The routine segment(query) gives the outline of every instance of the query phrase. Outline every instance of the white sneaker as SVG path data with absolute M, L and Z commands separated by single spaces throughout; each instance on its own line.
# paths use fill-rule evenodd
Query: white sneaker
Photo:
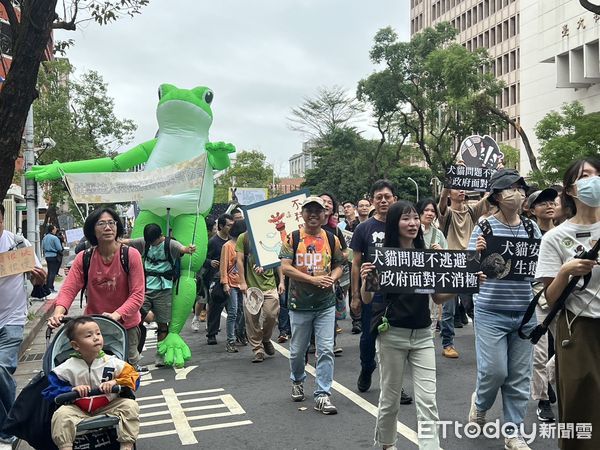
M 518 436 L 514 436 L 516 437 L 505 438 L 505 450 L 531 450 L 531 449 L 527 444 L 523 438 L 524 437 Z
M 486 424 L 486 412 L 478 410 L 475 404 L 476 397 L 476 393 L 474 391 L 471 398 L 471 404 L 468 419 L 468 423 L 475 423 L 482 427 Z
M 194 332 L 198 332 L 200 329 L 201 324 L 200 320 L 196 317 L 194 317 L 191 323 L 191 327 Z

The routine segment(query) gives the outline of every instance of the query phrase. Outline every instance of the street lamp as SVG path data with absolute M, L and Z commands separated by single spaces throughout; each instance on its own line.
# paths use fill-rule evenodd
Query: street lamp
M 413 178 L 409 177 L 407 179 L 413 183 L 414 183 L 416 190 L 416 202 L 420 201 L 419 200 L 419 188 L 417 183 Z

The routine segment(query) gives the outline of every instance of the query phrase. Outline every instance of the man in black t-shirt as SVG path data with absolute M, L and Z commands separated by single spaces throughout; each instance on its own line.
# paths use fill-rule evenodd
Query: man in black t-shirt
M 208 297 L 209 303 L 207 322 L 207 341 L 208 345 L 217 345 L 216 335 L 219 331 L 220 319 L 221 314 L 226 302 L 226 297 L 219 299 L 212 297 L 210 293 L 214 283 L 220 283 L 219 270 L 221 250 L 223 246 L 229 239 L 229 232 L 234 223 L 234 218 L 228 214 L 224 214 L 218 217 L 217 223 L 218 231 L 208 242 L 207 255 L 204 264 L 206 271 L 204 280 L 205 286 L 208 286 Z
M 354 232 L 350 246 L 353 251 L 352 270 L 351 280 L 352 284 L 352 302 L 351 307 L 356 314 L 360 310 L 362 322 L 362 332 L 360 340 L 360 349 L 361 371 L 357 383 L 358 390 L 365 393 L 371 386 L 372 374 L 376 367 L 375 357 L 376 353 L 375 346 L 375 340 L 370 332 L 370 328 L 372 317 L 372 303 L 366 304 L 361 303 L 360 284 L 360 268 L 362 263 L 369 260 L 369 247 L 383 247 L 385 232 L 385 222 L 389 208 L 397 199 L 393 184 L 387 180 L 378 180 L 372 185 L 370 193 L 375 210 L 375 215 L 357 226 Z M 402 391 L 401 404 L 408 404 L 412 402 L 412 398 Z M 379 296 L 375 296 L 374 303 L 378 301 Z

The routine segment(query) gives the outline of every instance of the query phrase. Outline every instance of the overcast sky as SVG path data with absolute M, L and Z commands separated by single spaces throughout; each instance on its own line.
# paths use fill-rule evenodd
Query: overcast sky
M 211 87 L 215 93 L 213 104 L 214 119 L 210 134 L 210 140 L 232 142 L 239 151 L 257 149 L 266 154 L 279 177 L 289 173 L 288 158 L 301 150 L 303 136 L 289 129 L 290 110 L 301 104 L 303 98 L 314 96 L 318 87 L 338 85 L 354 93 L 357 82 L 375 69 L 367 57 L 374 35 L 382 27 L 391 26 L 406 40 L 409 36 L 409 0 L 376 0 L 369 2 L 358 0 L 224 0 L 217 2 L 203 2 L 194 0 L 151 1 L 139 16 L 123 19 L 104 28 L 89 22 L 75 32 L 58 32 L 55 39 L 74 38 L 76 46 L 68 51 L 68 56 L 78 71 L 97 70 L 109 85 L 109 95 L 115 99 L 117 117 L 131 119 L 139 126 L 132 145 L 153 137 L 157 128 L 155 113 L 158 85 L 167 82 L 186 89 L 201 85 Z M 366 123 L 363 127 L 369 136 L 375 136 Z

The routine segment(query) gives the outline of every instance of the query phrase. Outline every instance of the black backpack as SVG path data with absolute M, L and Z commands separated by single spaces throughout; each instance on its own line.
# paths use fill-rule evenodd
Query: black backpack
M 94 251 L 96 247 L 91 247 L 86 249 L 83 256 L 83 272 L 84 282 L 83 286 L 81 290 L 80 301 L 80 307 L 84 306 L 83 305 L 83 297 L 87 287 L 88 282 L 88 278 L 91 260 Z M 122 267 L 126 274 L 129 274 L 129 246 L 121 244 L 120 249 L 120 259 Z
M 527 233 L 529 238 L 531 239 L 535 238 L 535 233 L 533 223 L 530 219 L 526 217 L 521 215 L 520 218 Z M 480 228 L 484 236 L 492 236 L 492 229 L 491 225 L 487 219 L 483 219 L 477 224 Z

